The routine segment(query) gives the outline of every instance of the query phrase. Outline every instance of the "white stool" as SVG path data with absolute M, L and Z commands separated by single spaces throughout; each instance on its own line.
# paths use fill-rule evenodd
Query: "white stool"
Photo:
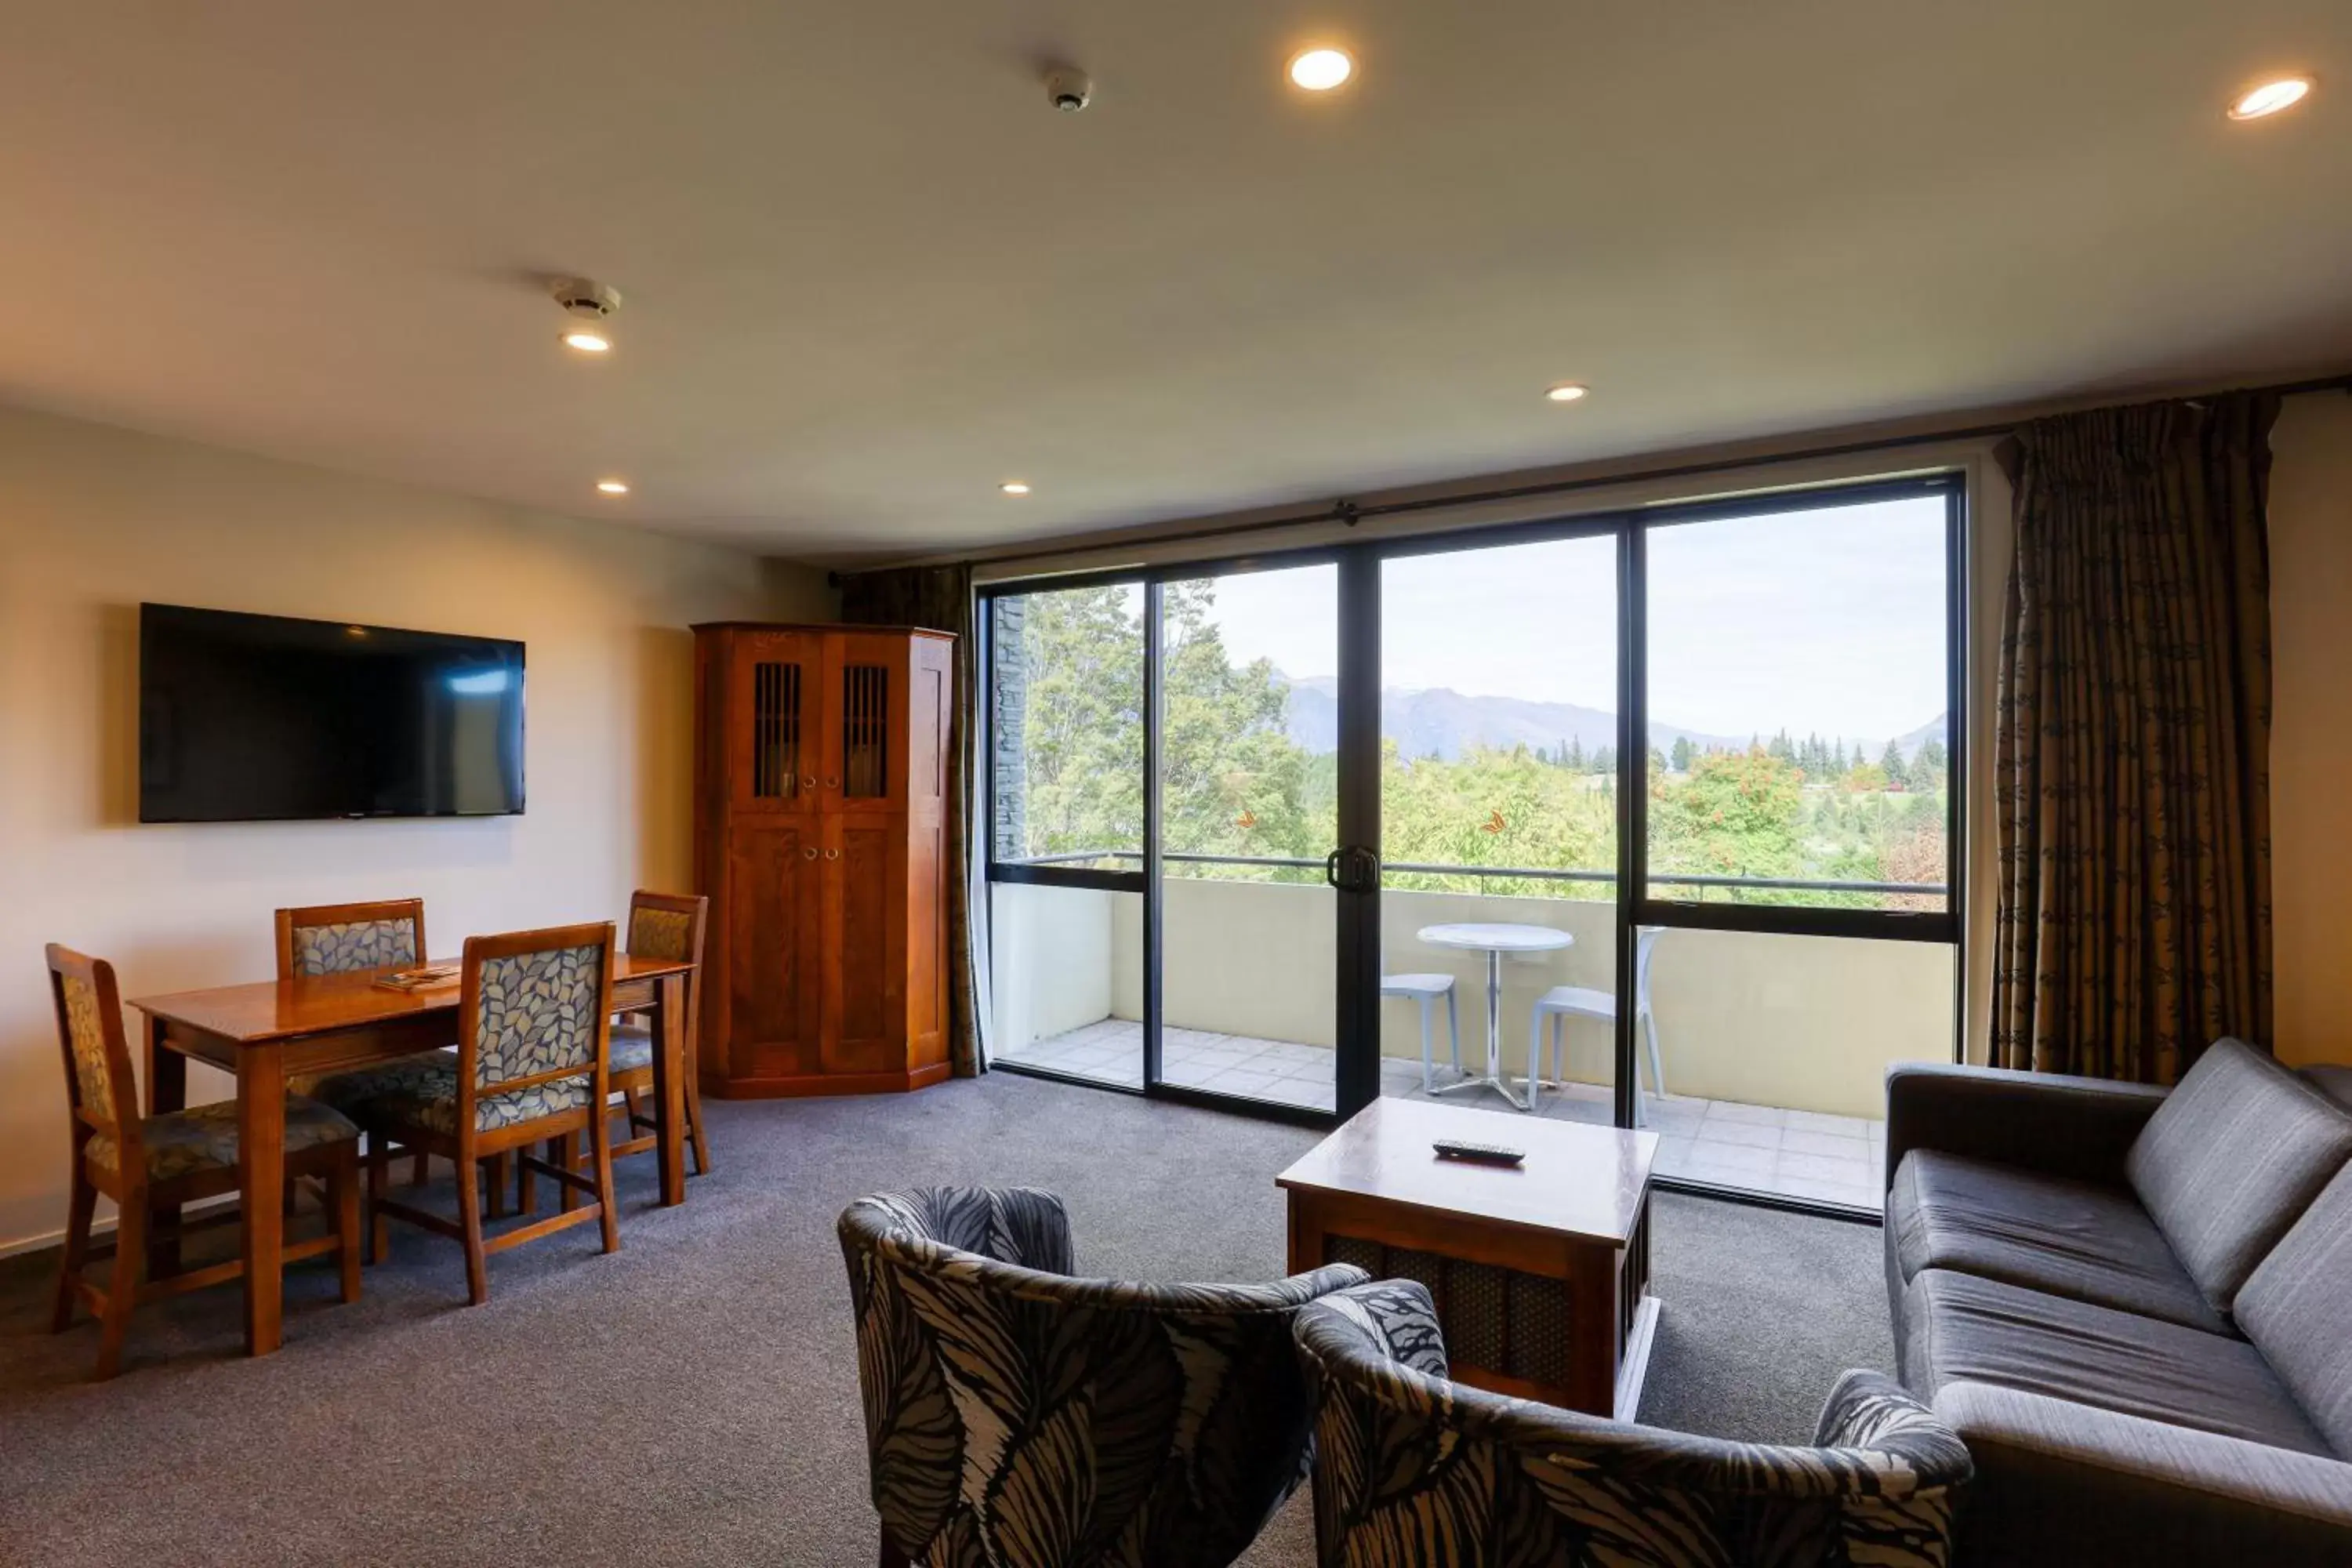
M 1449 1026 L 1452 1066 L 1460 1072 L 1458 1014 L 1453 975 L 1442 973 L 1412 973 L 1382 976 L 1381 996 L 1412 998 L 1419 1004 L 1423 1053 L 1424 1094 L 1432 1090 L 1433 1050 L 1433 1006 L 1441 995 L 1444 1001 Z
M 1557 986 L 1538 998 L 1532 1009 L 1528 1059 L 1529 1099 L 1531 1106 L 1537 1096 L 1544 1023 L 1549 1016 L 1552 1080 L 1562 1081 L 1562 1021 L 1571 1015 L 1614 1024 L 1617 1000 L 1612 993 L 1587 987 Z M 1651 1079 L 1654 1093 L 1664 1096 L 1661 1048 L 1651 998 L 1650 973 L 1655 948 L 1664 928 L 1643 928 L 1637 934 L 1636 973 L 1636 1022 L 1645 1032 Z M 1641 1074 L 1636 1061 L 1636 1126 L 1643 1123 Z

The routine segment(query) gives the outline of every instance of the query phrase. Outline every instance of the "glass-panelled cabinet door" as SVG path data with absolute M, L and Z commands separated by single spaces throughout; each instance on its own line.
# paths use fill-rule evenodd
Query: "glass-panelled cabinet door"
M 737 765 L 730 768 L 738 809 L 787 811 L 809 809 L 816 797 L 821 749 L 817 716 L 822 666 L 819 639 L 807 634 L 755 632 L 740 637 L 735 647 L 730 746 L 737 752 Z
M 904 743 L 907 662 L 907 642 L 904 637 L 852 634 L 835 637 L 828 678 L 834 707 L 834 748 L 824 782 L 830 795 L 845 808 L 887 809 L 904 805 L 905 756 L 898 754 Z

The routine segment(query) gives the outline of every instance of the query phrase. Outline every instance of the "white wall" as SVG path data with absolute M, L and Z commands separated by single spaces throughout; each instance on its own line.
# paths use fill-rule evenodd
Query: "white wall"
M 0 410 L 0 1249 L 58 1232 L 65 1212 L 67 1131 L 62 1071 L 38 952 L 54 940 L 114 961 L 126 995 L 271 975 L 271 911 L 281 905 L 423 895 L 434 949 L 453 953 L 467 933 L 623 915 L 632 887 L 690 885 L 691 620 L 727 617 L 830 618 L 829 597 L 817 575 L 607 522 L 578 521 L 362 479 L 68 420 Z M 142 599 L 518 638 L 527 643 L 527 815 L 436 822 L 142 826 L 136 824 L 137 606 Z M 198 1068 L 191 1098 L 225 1098 L 228 1080 Z
M 1006 1053 L 1114 1015 L 1116 905 L 1140 905 L 1140 896 L 1095 889 L 993 882 L 990 887 L 991 999 L 994 1011 L 990 1037 L 992 1049 Z M 1139 1017 L 1139 1008 L 1120 1016 Z

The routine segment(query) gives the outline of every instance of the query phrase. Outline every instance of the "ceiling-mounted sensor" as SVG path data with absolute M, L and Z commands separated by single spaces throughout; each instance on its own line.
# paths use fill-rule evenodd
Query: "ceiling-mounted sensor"
M 599 321 L 608 318 L 621 307 L 622 297 L 618 289 L 591 279 L 567 277 L 555 279 L 550 285 L 551 292 L 561 307 L 569 314 L 587 320 Z
M 1074 67 L 1056 65 L 1047 70 L 1045 80 L 1049 100 L 1057 110 L 1068 113 L 1079 112 L 1090 104 L 1095 84 L 1086 73 Z
M 560 341 L 568 348 L 583 354 L 600 355 L 610 352 L 614 344 L 610 331 L 602 324 L 620 309 L 621 296 L 617 289 L 590 279 L 566 277 L 551 281 L 550 292 L 571 320 L 560 335 Z

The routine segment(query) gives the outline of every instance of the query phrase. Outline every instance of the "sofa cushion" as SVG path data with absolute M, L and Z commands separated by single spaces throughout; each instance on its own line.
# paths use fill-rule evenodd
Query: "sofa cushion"
M 1928 1400 L 1948 1383 L 1983 1383 L 2303 1452 L 2328 1454 L 2331 1450 L 2252 1343 L 1948 1270 L 1922 1271 L 1906 1289 L 1902 1369 L 1905 1384 Z
M 2228 1313 L 2238 1289 L 2318 1193 L 2352 1157 L 2352 1114 L 2274 1059 L 2235 1039 L 2222 1039 L 2209 1047 L 2148 1122 L 2126 1156 L 2127 1178 L 2180 1261 L 2215 1309 Z
M 2239 1323 L 2315 1424 L 2341 1456 L 2352 1458 L 2352 1168 L 2336 1177 L 2256 1269 L 2236 1299 Z
M 1887 1219 L 1903 1284 L 1928 1268 L 1949 1269 L 2218 1332 L 2230 1332 L 2230 1326 L 2207 1302 L 2131 1191 L 2049 1176 L 1927 1148 L 1906 1153 L 1888 1194 Z

